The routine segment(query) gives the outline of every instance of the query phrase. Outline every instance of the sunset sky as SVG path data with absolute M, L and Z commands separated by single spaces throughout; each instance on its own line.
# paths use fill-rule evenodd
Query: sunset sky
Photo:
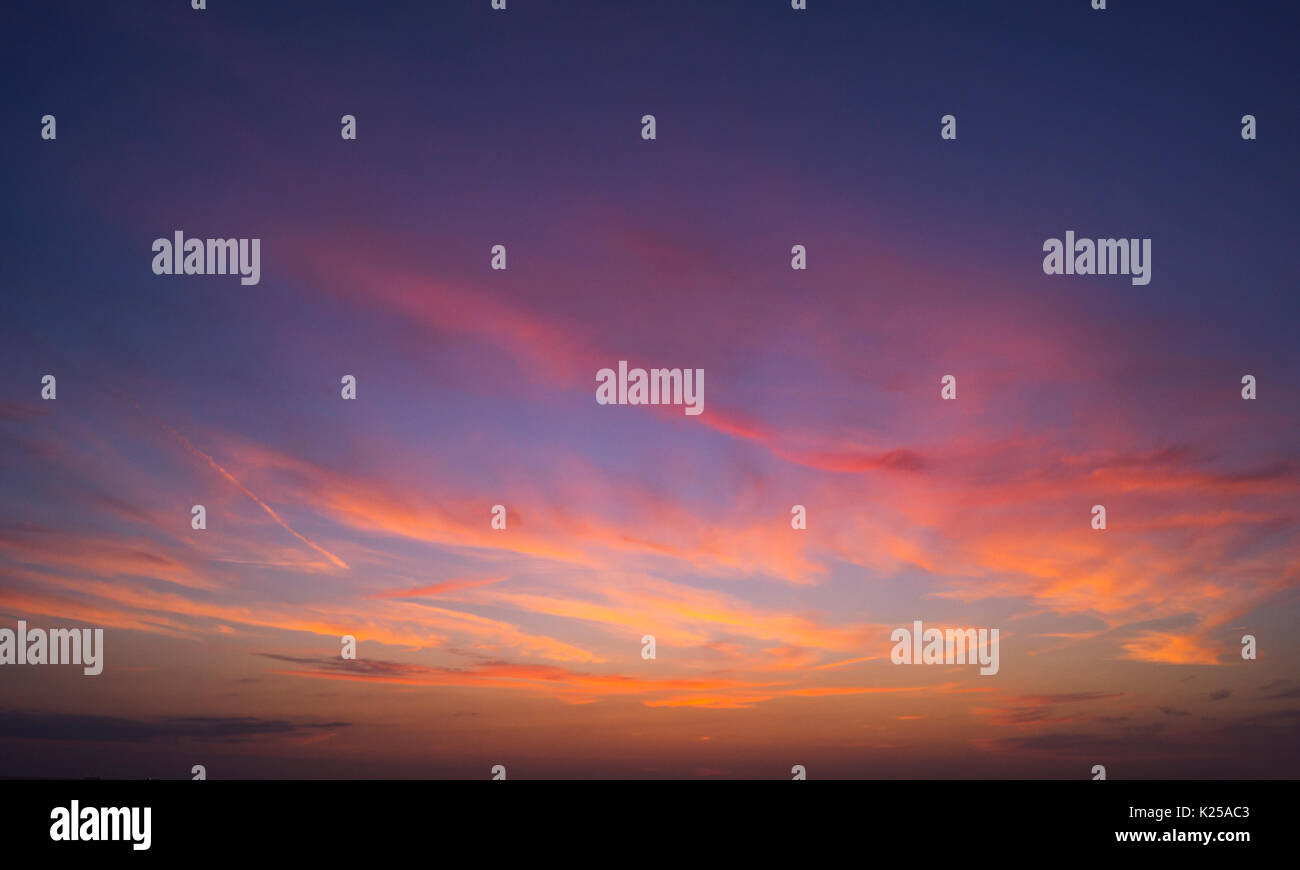
M 213 1 L 203 13 L 184 3 L 26 3 L 5 10 L 0 420 L 0 627 L 103 627 L 104 673 L 31 665 L 0 668 L 0 776 L 186 778 L 197 763 L 212 777 L 470 777 L 504 763 L 511 777 L 787 778 L 798 763 L 813 777 L 1027 777 L 1192 778 L 1300 776 L 1300 343 L 1298 339 L 1295 7 L 1281 4 L 989 3 L 746 2 L 511 2 L 267 3 Z M 261 238 L 261 281 L 153 275 L 151 243 L 178 230 L 192 237 Z M 1081 236 L 1152 238 L 1152 280 L 1044 275 L 1042 243 L 1071 229 Z M 891 664 L 889 632 L 918 619 L 928 626 L 1000 629 L 1000 670 Z M 705 411 L 596 404 L 595 373 L 618 365 L 704 369 Z M 340 139 L 340 115 L 357 116 L 357 141 Z M 508 247 L 508 270 L 489 269 L 492 245 Z M 958 400 L 940 400 L 942 375 L 957 376 Z M 39 138 L 41 115 L 57 116 L 57 140 Z M 57 375 L 57 400 L 40 400 L 42 375 Z M 808 270 L 789 268 L 793 244 L 807 246 Z M 340 658 L 341 635 L 359 639 L 357 661 Z M 1258 117 L 1258 140 L 1240 138 L 1244 113 Z M 191 505 L 207 507 L 207 530 L 190 529 Z M 357 401 L 340 398 L 342 375 L 357 376 Z M 1258 638 L 1258 660 L 1241 659 L 1242 635 Z M 507 506 L 508 529 L 490 528 L 492 505 Z M 1257 377 L 1258 400 L 1242 401 L 1242 375 Z M 1107 530 L 1090 528 L 1092 505 L 1107 506 Z M 957 140 L 938 136 L 945 113 L 957 116 Z M 794 504 L 807 506 L 808 529 L 790 528 Z M 640 138 L 645 113 L 657 116 L 657 140 Z

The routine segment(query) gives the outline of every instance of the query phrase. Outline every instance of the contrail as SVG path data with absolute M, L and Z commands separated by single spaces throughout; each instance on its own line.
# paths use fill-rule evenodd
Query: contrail
M 341 559 L 293 529 L 278 513 L 238 480 L 212 457 L 195 447 L 186 437 L 164 422 L 149 414 L 137 403 L 128 397 L 139 411 L 173 436 L 191 453 L 204 459 L 207 463 L 258 505 L 280 525 L 292 535 L 325 557 L 338 567 L 348 569 L 348 565 Z

